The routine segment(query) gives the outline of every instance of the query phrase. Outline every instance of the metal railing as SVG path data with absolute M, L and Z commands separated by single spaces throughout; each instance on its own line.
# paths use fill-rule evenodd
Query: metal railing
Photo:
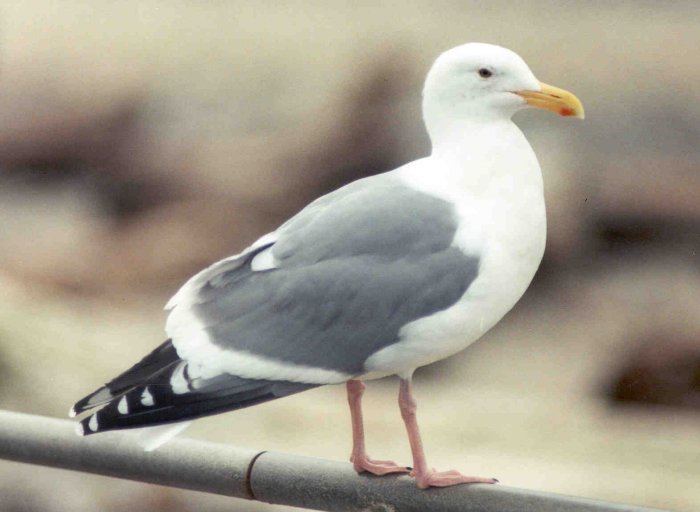
M 144 452 L 134 440 L 134 433 L 126 432 L 107 433 L 83 438 L 75 435 L 73 422 L 53 418 L 0 411 L 0 458 L 20 462 L 66 469 L 271 503 L 328 511 L 401 512 L 530 512 L 651 511 L 644 508 L 506 487 L 502 485 L 466 485 L 443 489 L 418 490 L 408 476 L 375 477 L 356 474 L 348 463 L 263 451 L 243 449 L 230 446 L 186 439 L 175 439 L 154 452 Z

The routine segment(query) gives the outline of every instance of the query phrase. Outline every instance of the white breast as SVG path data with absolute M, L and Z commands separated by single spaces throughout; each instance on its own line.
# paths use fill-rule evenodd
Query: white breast
M 452 243 L 466 253 L 478 256 L 480 260 L 479 274 L 458 302 L 448 309 L 407 324 L 400 332 L 401 341 L 374 354 L 365 362 L 365 367 L 375 373 L 410 375 L 415 368 L 447 357 L 467 347 L 495 325 L 516 303 L 528 287 L 539 265 L 544 251 L 546 235 L 546 217 L 540 168 L 532 151 L 523 136 L 525 146 L 512 153 L 489 152 L 487 161 L 477 162 L 468 158 L 458 162 L 431 157 L 399 171 L 403 179 L 413 187 L 453 202 L 459 219 L 459 228 Z M 475 176 L 472 170 L 477 164 L 483 172 Z

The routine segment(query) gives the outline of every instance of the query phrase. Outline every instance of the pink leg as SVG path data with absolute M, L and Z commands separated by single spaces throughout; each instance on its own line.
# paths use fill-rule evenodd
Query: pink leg
M 430 487 L 444 487 L 466 483 L 496 483 L 497 479 L 466 476 L 455 470 L 443 472 L 437 472 L 432 468 L 428 467 L 416 418 L 416 402 L 412 395 L 410 379 L 400 379 L 399 405 L 402 417 L 406 426 L 410 445 L 413 457 L 413 470 L 410 475 L 415 477 L 417 486 L 424 489 Z
M 410 469 L 399 465 L 392 461 L 376 460 L 370 459 L 366 452 L 365 446 L 363 422 L 361 406 L 361 399 L 365 389 L 364 383 L 358 380 L 349 380 L 346 384 L 348 400 L 350 408 L 352 426 L 353 446 L 350 460 L 353 464 L 354 468 L 358 473 L 366 471 L 376 475 L 383 475 L 391 473 L 407 473 Z

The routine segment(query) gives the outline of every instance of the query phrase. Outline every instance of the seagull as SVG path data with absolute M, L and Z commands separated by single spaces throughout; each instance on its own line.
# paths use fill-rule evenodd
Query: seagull
M 539 82 L 522 58 L 510 50 L 490 44 L 468 43 L 442 53 L 428 72 L 423 91 L 422 112 L 433 149 L 429 155 L 386 173 L 360 179 L 313 201 L 275 231 L 265 235 L 239 254 L 218 261 L 189 279 L 167 304 L 166 341 L 131 368 L 75 404 L 69 415 L 91 412 L 77 424 L 79 434 L 87 435 L 110 430 L 149 427 L 144 447 L 151 450 L 182 430 L 192 419 L 247 407 L 329 384 L 346 384 L 352 428 L 351 461 L 356 471 L 380 475 L 409 472 L 420 489 L 467 483 L 496 483 L 495 479 L 464 475 L 456 470 L 439 472 L 428 465 L 419 431 L 411 380 L 415 369 L 455 354 L 476 341 L 511 309 L 527 289 L 544 255 L 546 220 L 541 169 L 532 148 L 511 117 L 522 108 L 533 107 L 583 119 L 583 105 L 573 93 Z M 414 465 L 410 468 L 391 461 L 371 459 L 366 451 L 361 403 L 366 381 L 394 374 L 400 378 L 398 404 L 406 428 Z

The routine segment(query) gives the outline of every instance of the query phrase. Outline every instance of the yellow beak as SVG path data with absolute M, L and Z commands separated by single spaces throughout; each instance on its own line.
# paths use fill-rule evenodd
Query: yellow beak
M 527 104 L 537 108 L 548 110 L 559 114 L 563 116 L 574 116 L 583 120 L 585 115 L 583 106 L 579 99 L 571 92 L 540 82 L 541 91 L 518 91 L 517 94 L 525 99 Z

